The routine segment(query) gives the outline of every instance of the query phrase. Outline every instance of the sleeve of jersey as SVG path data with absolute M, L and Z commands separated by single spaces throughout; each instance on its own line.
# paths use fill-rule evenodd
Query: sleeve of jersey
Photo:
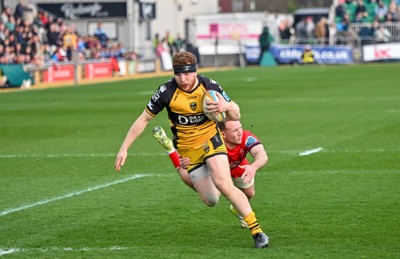
M 205 88 L 208 90 L 214 90 L 218 92 L 224 97 L 226 101 L 230 102 L 231 100 L 230 98 L 223 89 L 215 80 L 205 77 L 202 76 L 201 78 L 205 85 Z
M 257 137 L 250 132 L 248 131 L 243 131 L 243 134 L 245 134 L 244 143 L 245 146 L 248 151 L 249 151 L 255 146 L 261 143 Z
M 167 95 L 166 87 L 165 85 L 161 85 L 155 92 L 149 101 L 145 109 L 148 114 L 154 117 L 160 112 L 163 110 L 166 105 L 168 96 Z

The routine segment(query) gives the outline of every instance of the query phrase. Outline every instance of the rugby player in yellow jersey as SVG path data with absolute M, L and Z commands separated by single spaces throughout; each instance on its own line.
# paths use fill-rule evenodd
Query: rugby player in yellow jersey
M 264 248 L 268 246 L 269 242 L 268 236 L 264 234 L 258 222 L 247 198 L 243 192 L 233 185 L 231 178 L 227 152 L 217 124 L 206 117 L 202 109 L 202 97 L 205 92 L 210 89 L 216 90 L 219 94 L 219 101 L 208 103 L 208 109 L 216 113 L 226 112 L 227 120 L 240 120 L 240 107 L 230 99 L 221 86 L 213 80 L 197 74 L 197 59 L 191 52 L 178 52 L 173 58 L 174 77 L 158 87 L 143 112 L 132 124 L 120 148 L 115 161 L 115 170 L 120 171 L 126 160 L 129 148 L 142 133 L 150 121 L 166 107 L 172 131 L 174 144 L 181 156 L 190 158 L 190 163 L 187 169 L 195 190 L 203 201 L 209 206 L 217 205 L 221 193 L 227 198 L 248 225 L 254 240 L 256 248 Z

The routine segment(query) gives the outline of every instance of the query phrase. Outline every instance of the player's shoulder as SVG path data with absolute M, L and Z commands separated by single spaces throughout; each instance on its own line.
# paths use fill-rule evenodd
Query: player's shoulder
M 243 130 L 243 133 L 242 144 L 248 148 L 249 148 L 255 145 L 260 143 L 259 139 L 252 133 L 248 130 Z
M 218 92 L 224 97 L 226 101 L 230 102 L 231 100 L 231 99 L 224 90 L 222 86 L 219 83 L 212 79 L 204 76 L 202 75 L 198 75 L 198 79 L 201 86 L 202 85 L 205 89 L 206 90 L 214 90 Z
M 215 90 L 219 92 L 222 92 L 223 90 L 221 86 L 220 86 L 218 82 L 213 79 L 207 77 L 202 75 L 198 75 L 198 79 L 201 84 L 207 89 L 205 90 Z
M 155 95 L 171 95 L 176 91 L 177 87 L 177 85 L 174 79 L 170 79 L 170 80 L 158 86 L 157 91 L 156 89 Z

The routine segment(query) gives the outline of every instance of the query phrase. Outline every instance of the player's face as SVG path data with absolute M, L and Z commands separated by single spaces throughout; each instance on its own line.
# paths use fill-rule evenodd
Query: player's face
M 237 145 L 241 143 L 243 131 L 241 123 L 238 121 L 229 121 L 225 122 L 225 124 L 226 129 L 224 131 L 224 138 L 226 142 Z
M 197 74 L 196 72 L 193 72 L 189 73 L 183 73 L 175 74 L 175 79 L 178 84 L 180 89 L 183 91 L 187 92 L 191 92 L 196 86 L 197 76 L 196 78 Z

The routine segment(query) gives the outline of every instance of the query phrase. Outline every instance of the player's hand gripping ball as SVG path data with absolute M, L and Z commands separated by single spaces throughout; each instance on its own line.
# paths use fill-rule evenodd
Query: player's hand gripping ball
M 216 122 L 220 122 L 226 119 L 226 113 L 224 112 L 216 114 L 212 111 L 210 111 L 207 107 L 207 103 L 210 102 L 218 101 L 219 99 L 217 95 L 217 91 L 213 90 L 209 90 L 204 93 L 202 101 L 203 107 L 203 111 L 208 118 Z

